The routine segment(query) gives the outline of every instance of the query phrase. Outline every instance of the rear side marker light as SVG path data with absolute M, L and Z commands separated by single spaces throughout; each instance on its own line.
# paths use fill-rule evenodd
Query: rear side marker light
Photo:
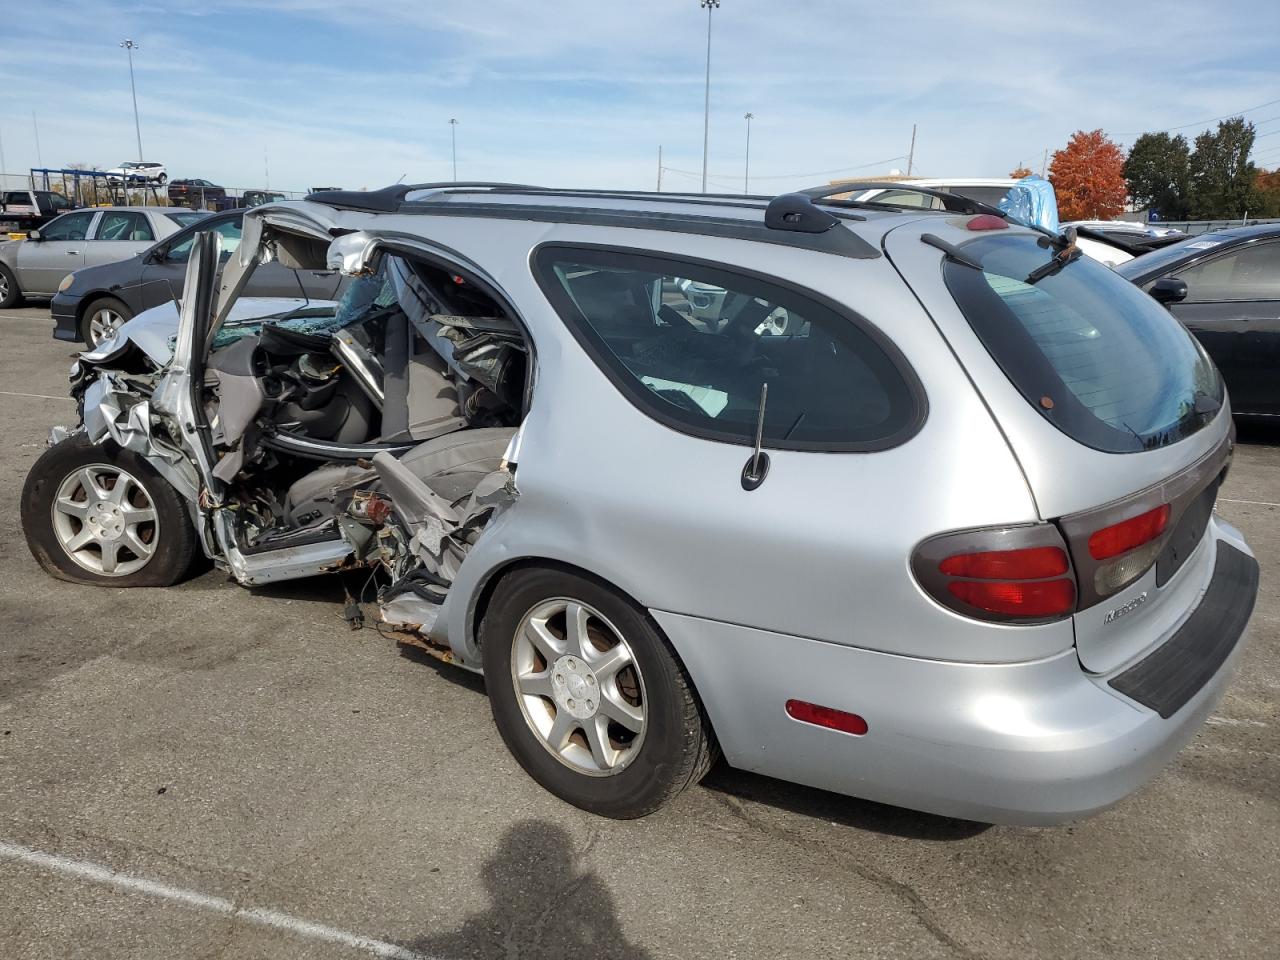
M 864 718 L 856 714 L 795 699 L 786 700 L 785 708 L 788 715 L 799 721 L 857 736 L 865 735 L 868 731 L 868 725 Z
M 984 610 L 1005 615 L 1029 618 L 1065 616 L 1074 610 L 1076 595 L 1074 582 L 1070 579 L 1059 579 L 1027 582 L 1007 581 L 955 581 L 948 584 L 948 589 L 952 595 L 966 603 Z
M 1127 552 L 1148 543 L 1161 535 L 1167 526 L 1170 513 L 1170 506 L 1166 504 L 1144 513 L 1096 531 L 1088 539 L 1088 549 L 1091 557 L 1096 560 L 1105 560 Z

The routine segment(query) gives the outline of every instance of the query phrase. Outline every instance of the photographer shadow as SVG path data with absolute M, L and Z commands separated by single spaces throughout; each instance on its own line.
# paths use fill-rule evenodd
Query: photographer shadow
M 546 957 L 561 960 L 595 960 L 606 957 L 616 960 L 648 960 L 650 953 L 628 941 L 619 921 L 612 891 L 595 873 L 579 868 L 570 835 L 562 828 L 540 820 L 526 820 L 507 829 L 494 855 L 483 865 L 481 874 L 490 903 L 487 909 L 470 915 L 456 931 L 414 939 L 403 945 L 428 956 L 457 958 L 518 955 L 522 958 Z

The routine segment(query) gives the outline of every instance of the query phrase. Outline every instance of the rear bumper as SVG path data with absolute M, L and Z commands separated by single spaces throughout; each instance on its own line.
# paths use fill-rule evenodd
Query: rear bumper
M 1163 671 L 1186 696 L 1168 716 L 1121 693 L 1114 684 L 1148 661 L 1109 677 L 1093 677 L 1082 671 L 1074 649 L 1044 660 L 1012 664 L 973 664 L 920 660 L 662 612 L 653 612 L 689 669 L 729 762 L 737 767 L 828 790 L 928 812 L 986 822 L 1043 825 L 1083 817 L 1111 806 L 1152 778 L 1192 736 L 1220 700 L 1240 651 L 1257 580 L 1245 578 L 1231 594 L 1238 600 L 1247 594 L 1248 608 L 1227 625 L 1212 594 L 1254 562 L 1236 531 L 1216 521 L 1208 532 L 1218 543 L 1218 565 L 1204 599 L 1150 660 L 1168 647 Z M 856 713 L 868 720 L 869 732 L 859 738 L 794 721 L 783 708 L 791 697 Z M 1217 663 L 1207 671 L 1197 660 L 1197 650 Z M 1204 631 L 1211 613 L 1223 629 Z M 1199 669 L 1194 690 L 1187 671 Z

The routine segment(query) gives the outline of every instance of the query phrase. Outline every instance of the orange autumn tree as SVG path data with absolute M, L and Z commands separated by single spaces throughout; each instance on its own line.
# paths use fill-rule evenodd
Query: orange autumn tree
M 1009 178 L 1014 179 L 1022 179 L 1032 175 L 1033 171 L 1030 168 L 1020 165 L 1009 173 Z
M 1101 128 L 1090 132 L 1078 131 L 1071 137 L 1066 147 L 1053 153 L 1048 173 L 1057 197 L 1060 218 L 1064 221 L 1114 218 L 1123 212 L 1127 197 L 1127 186 L 1123 174 L 1124 154 L 1116 144 L 1107 138 Z

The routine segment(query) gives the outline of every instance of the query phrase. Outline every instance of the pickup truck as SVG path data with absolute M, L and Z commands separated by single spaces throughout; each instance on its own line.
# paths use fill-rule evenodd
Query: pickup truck
M 0 192 L 0 230 L 23 232 L 40 226 L 76 206 L 60 193 L 52 191 L 21 189 Z

